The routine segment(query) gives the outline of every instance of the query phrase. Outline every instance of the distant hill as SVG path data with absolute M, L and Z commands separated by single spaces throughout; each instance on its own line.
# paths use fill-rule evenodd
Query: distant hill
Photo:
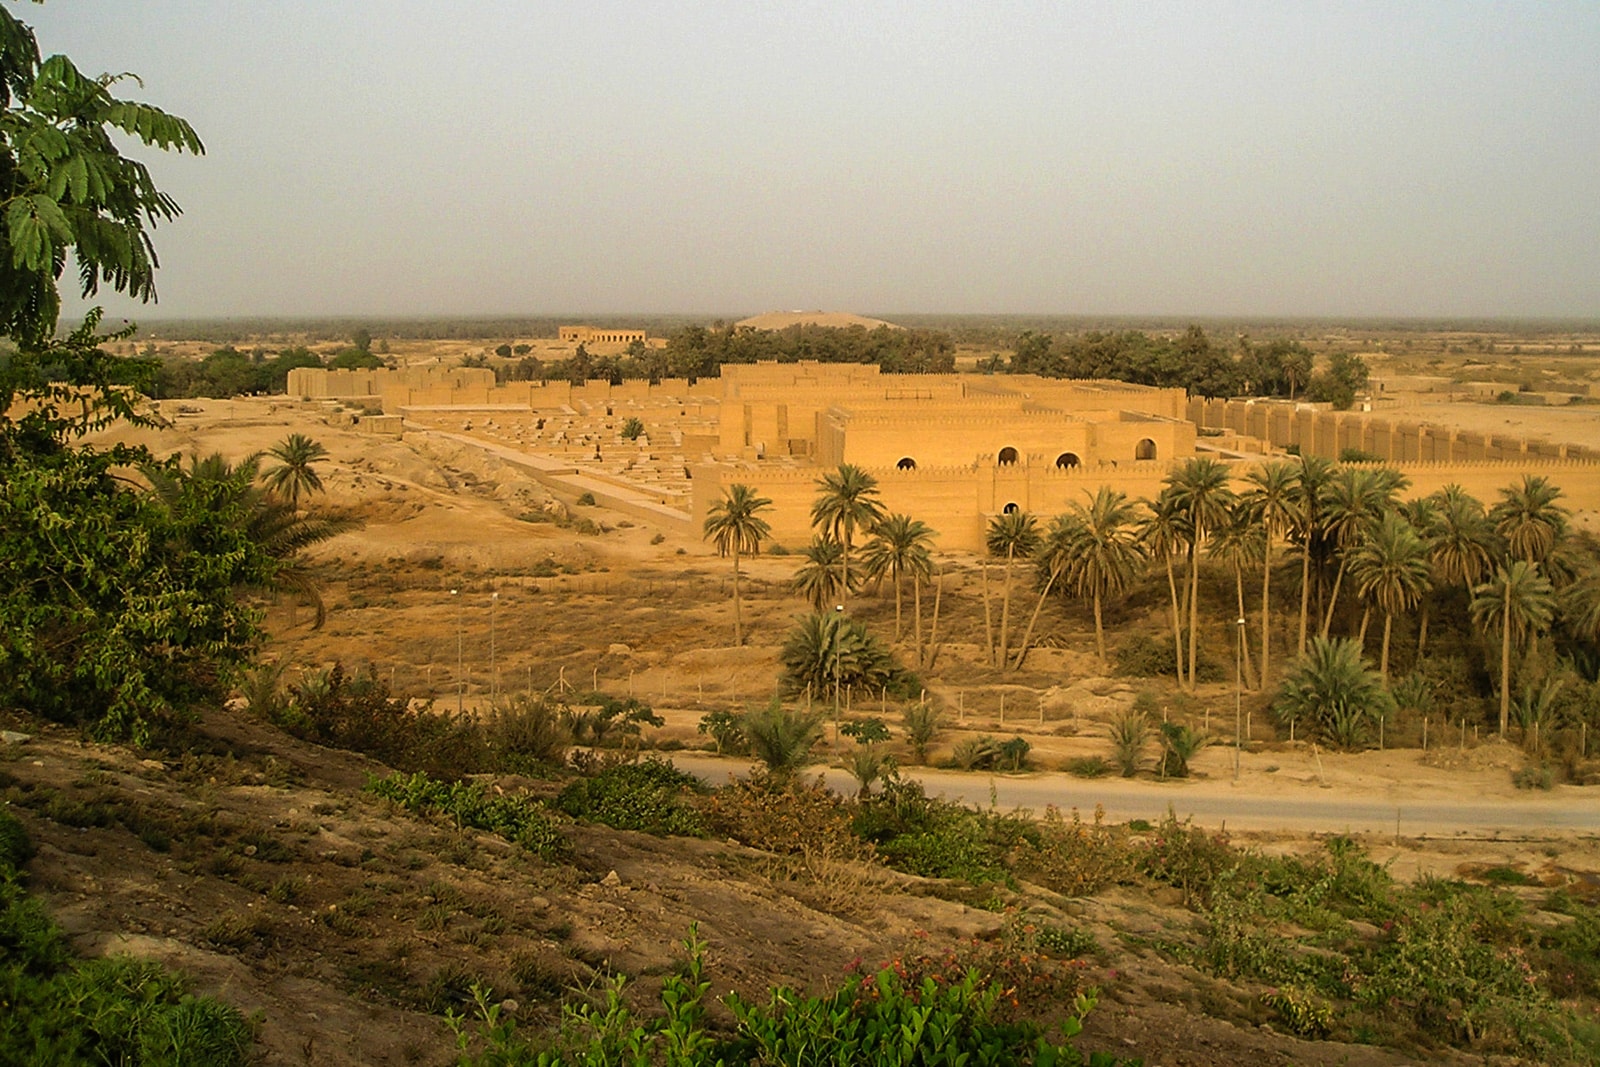
M 771 311 L 735 322 L 735 328 L 753 330 L 776 331 L 799 325 L 838 328 L 857 326 L 870 330 L 880 327 L 900 330 L 904 327 L 878 319 L 870 318 L 847 312 L 830 312 L 818 311 Z

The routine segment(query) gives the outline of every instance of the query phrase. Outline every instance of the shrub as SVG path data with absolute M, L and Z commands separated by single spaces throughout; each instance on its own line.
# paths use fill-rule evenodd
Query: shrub
M 912 749 L 914 757 L 918 763 L 927 763 L 927 747 L 937 738 L 942 722 L 942 715 L 936 706 L 925 701 L 907 706 L 903 714 L 902 720 L 906 740 Z
M 911 697 L 919 691 L 920 685 L 914 675 L 900 667 L 887 647 L 867 630 L 862 621 L 830 611 L 804 616 L 789 633 L 780 654 L 786 684 L 791 692 L 811 691 L 820 695 L 830 692 L 837 685 L 876 693 L 883 690 L 901 697 Z
M 596 506 L 596 500 L 592 492 L 586 491 L 578 496 L 575 502 L 575 506 L 587 506 L 591 507 Z
M 748 753 L 748 742 L 745 736 L 740 714 L 726 709 L 716 709 L 703 715 L 698 724 L 698 732 L 711 735 L 719 754 L 742 755 Z
M 1137 634 L 1126 641 L 1117 651 L 1115 658 L 1115 670 L 1117 674 L 1129 677 L 1145 677 L 1176 676 L 1176 662 L 1174 646 L 1170 640 L 1145 634 Z M 1209 682 L 1225 680 L 1225 673 L 1222 667 L 1207 655 L 1203 647 L 1197 650 L 1196 674 L 1199 680 Z
M 9 872 L 18 872 L 35 853 L 34 848 L 19 820 L 5 811 L 0 811 L 0 878 L 6 877 Z
M 559 710 L 541 697 L 516 694 L 495 701 L 489 716 L 481 722 L 482 733 L 492 756 L 484 770 L 525 773 L 535 769 L 563 765 L 571 738 L 561 721 Z
M 952 764 L 959 770 L 979 770 L 1020 771 L 1026 767 L 1031 745 L 1025 738 L 1018 736 L 1002 743 L 986 734 L 974 739 L 968 739 L 957 744 L 952 754 Z
M 766 707 L 752 710 L 742 716 L 741 727 L 750 751 L 766 765 L 769 774 L 779 779 L 791 776 L 812 761 L 812 749 L 822 736 L 823 715 L 819 712 L 808 714 L 784 706 L 776 696 Z
M 1352 749 L 1364 745 L 1369 724 L 1392 713 L 1396 704 L 1377 672 L 1368 666 L 1355 639 L 1325 639 L 1312 637 L 1305 654 L 1292 666 L 1271 708 L 1279 724 L 1291 728 L 1300 724 L 1307 736 L 1341 748 Z
M 574 781 L 564 789 L 555 802 L 557 808 L 570 816 L 588 819 L 617 829 L 639 831 L 657 835 L 700 836 L 704 834 L 704 823 L 698 811 L 684 799 L 699 790 L 700 786 L 696 778 L 663 761 L 653 759 L 607 767 L 591 778 Z
M 1010 861 L 1017 873 L 1055 892 L 1068 896 L 1085 896 L 1130 879 L 1136 871 L 1135 854 L 1129 845 L 1126 830 L 1104 824 L 1104 811 L 1097 806 L 1091 823 L 1084 823 L 1075 808 L 1066 819 L 1056 807 L 1050 806 L 1032 831 L 1014 851 Z
M 845 768 L 858 783 L 860 797 L 870 796 L 871 785 L 895 769 L 895 762 L 892 756 L 885 754 L 877 744 L 858 744 L 845 758 Z
M 819 783 L 798 783 L 789 777 L 751 776 L 715 791 L 701 801 L 706 823 L 716 835 L 732 838 L 753 848 L 781 854 L 800 854 L 805 851 L 832 848 L 845 841 L 858 858 L 870 857 L 872 850 L 851 833 L 851 818 L 843 800 Z
M 1145 846 L 1140 861 L 1141 871 L 1154 880 L 1181 889 L 1186 904 L 1196 897 L 1208 898 L 1214 879 L 1235 864 L 1236 854 L 1224 834 L 1212 834 L 1193 826 L 1190 819 L 1179 821 L 1170 807 Z
M 1068 760 L 1065 766 L 1066 771 L 1078 777 L 1089 778 L 1098 778 L 1108 774 L 1112 767 L 1106 760 L 1098 756 L 1076 758 Z
M 563 712 L 563 722 L 575 742 L 604 746 L 610 737 L 638 738 L 644 725 L 660 727 L 665 723 L 651 706 L 632 697 L 619 698 L 600 693 L 591 693 L 575 699 L 574 704 Z
M 460 827 L 470 827 L 494 832 L 548 860 L 564 856 L 571 848 L 541 805 L 533 798 L 523 795 L 502 795 L 490 792 L 483 784 L 458 781 L 448 782 L 432 778 L 423 771 L 408 775 L 397 773 L 384 778 L 369 778 L 364 790 L 418 814 L 448 816 Z
M 1159 771 L 1162 777 L 1186 778 L 1190 773 L 1189 762 L 1209 744 L 1209 739 L 1187 725 L 1169 721 L 1161 724 L 1159 735 L 1161 746 L 1161 755 L 1159 763 Z
M 840 733 L 862 743 L 888 742 L 891 736 L 888 726 L 879 717 L 847 720 L 840 727 Z
M 645 427 L 642 421 L 635 417 L 629 417 L 624 421 L 620 433 L 623 440 L 635 441 L 644 434 Z
M 1149 720 L 1142 711 L 1129 711 L 1110 723 L 1109 732 L 1113 753 L 1113 760 L 1123 777 L 1132 777 L 1138 772 L 1150 734 Z

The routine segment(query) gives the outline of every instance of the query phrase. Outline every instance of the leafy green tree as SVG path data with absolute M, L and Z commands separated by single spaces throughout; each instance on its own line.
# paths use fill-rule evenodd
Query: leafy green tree
M 736 646 L 743 646 L 739 562 L 742 554 L 753 556 L 759 554 L 761 542 L 770 534 L 770 526 L 759 514 L 771 507 L 771 500 L 759 496 L 747 485 L 737 483 L 729 486 L 723 497 L 711 505 L 703 525 L 704 537 L 712 542 L 720 556 L 732 556 L 735 642 Z
M 203 145 L 189 123 L 150 105 L 116 98 L 110 90 L 130 75 L 87 77 L 64 55 L 42 58 L 34 32 L 6 8 L 0 8 L 0 170 L 5 177 L 4 211 L 0 219 L 0 328 L 26 350 L 39 350 L 54 331 L 61 304 L 57 283 L 70 256 L 78 265 L 79 289 L 85 298 L 95 296 L 101 284 L 146 302 L 154 298 L 157 260 L 149 231 L 181 214 L 175 201 L 156 187 L 145 165 L 120 153 L 113 132 L 158 149 L 202 154 Z
M 1388 666 L 1393 617 L 1414 608 L 1431 588 L 1426 547 L 1409 523 L 1396 512 L 1385 515 L 1376 528 L 1354 553 L 1350 568 L 1359 596 L 1384 614 L 1384 627 L 1379 672 L 1384 684 L 1388 685 Z
M 1470 609 L 1472 620 L 1486 636 L 1499 636 L 1501 646 L 1499 733 L 1503 738 L 1507 730 L 1511 698 L 1511 670 L 1513 645 L 1520 646 L 1550 624 L 1554 602 L 1554 591 L 1549 581 L 1540 573 L 1537 565 L 1520 558 L 1498 567 L 1492 579 L 1474 588 Z
M 1292 730 L 1302 723 L 1311 737 L 1344 749 L 1357 748 L 1364 742 L 1369 725 L 1392 713 L 1395 702 L 1380 678 L 1364 660 L 1356 640 L 1344 638 L 1330 640 L 1315 636 L 1309 643 L 1307 653 L 1296 661 L 1286 676 L 1271 710 L 1278 723 Z
M 843 591 L 847 594 L 851 590 L 850 559 L 854 536 L 857 530 L 871 531 L 886 514 L 879 499 L 876 478 L 853 464 L 841 464 L 836 471 L 825 474 L 818 480 L 819 495 L 812 507 L 811 524 L 842 547 Z
M 986 529 L 986 544 L 989 555 L 1004 558 L 1006 562 L 999 640 L 994 656 L 994 665 L 1001 667 L 1006 666 L 1009 634 L 1009 614 L 1014 562 L 1018 559 L 1028 559 L 1036 552 L 1041 543 L 1037 522 L 1031 514 L 1019 510 L 1000 514 L 992 518 Z
M 302 495 L 323 491 L 322 482 L 313 464 L 327 459 L 329 454 L 324 446 L 303 434 L 293 433 L 267 451 L 267 455 L 278 462 L 264 472 L 263 481 L 269 490 L 287 498 L 292 508 L 298 510 Z

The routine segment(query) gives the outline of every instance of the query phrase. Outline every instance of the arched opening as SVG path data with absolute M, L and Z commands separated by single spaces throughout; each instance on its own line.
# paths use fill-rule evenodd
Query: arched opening
M 1077 454 L 1069 451 L 1061 454 L 1055 459 L 1055 467 L 1061 469 L 1066 469 L 1077 468 L 1080 464 L 1080 459 Z
M 998 465 L 1003 466 L 1015 465 L 1018 461 L 1019 456 L 1016 448 L 1009 446 L 1001 448 L 997 456 L 997 461 Z
M 1015 502 L 1007 502 L 1002 509 L 1004 514 L 1014 514 L 1020 510 L 1018 504 Z
M 1136 460 L 1152 460 L 1157 458 L 1157 445 L 1152 439 L 1146 438 L 1140 440 L 1136 446 L 1135 457 Z
M 900 459 L 896 465 L 897 469 L 902 470 L 915 470 L 917 466 L 916 461 L 911 457 L 907 456 Z

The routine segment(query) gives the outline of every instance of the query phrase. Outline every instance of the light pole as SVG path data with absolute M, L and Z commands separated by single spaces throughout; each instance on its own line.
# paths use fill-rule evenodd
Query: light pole
M 1237 783 L 1240 776 L 1240 771 L 1242 744 L 1242 653 L 1245 634 L 1246 621 L 1243 617 L 1236 619 L 1237 637 L 1235 653 L 1236 657 L 1236 744 L 1234 766 L 1234 778 Z
M 497 681 L 495 631 L 495 606 L 500 594 L 496 591 L 491 594 L 490 613 L 490 648 L 491 702 L 497 694 Z
M 455 600 L 457 607 L 457 640 L 458 650 L 457 677 L 458 715 L 462 714 L 464 701 L 463 684 L 463 622 L 461 604 L 459 597 L 459 590 L 452 588 L 449 593 Z

